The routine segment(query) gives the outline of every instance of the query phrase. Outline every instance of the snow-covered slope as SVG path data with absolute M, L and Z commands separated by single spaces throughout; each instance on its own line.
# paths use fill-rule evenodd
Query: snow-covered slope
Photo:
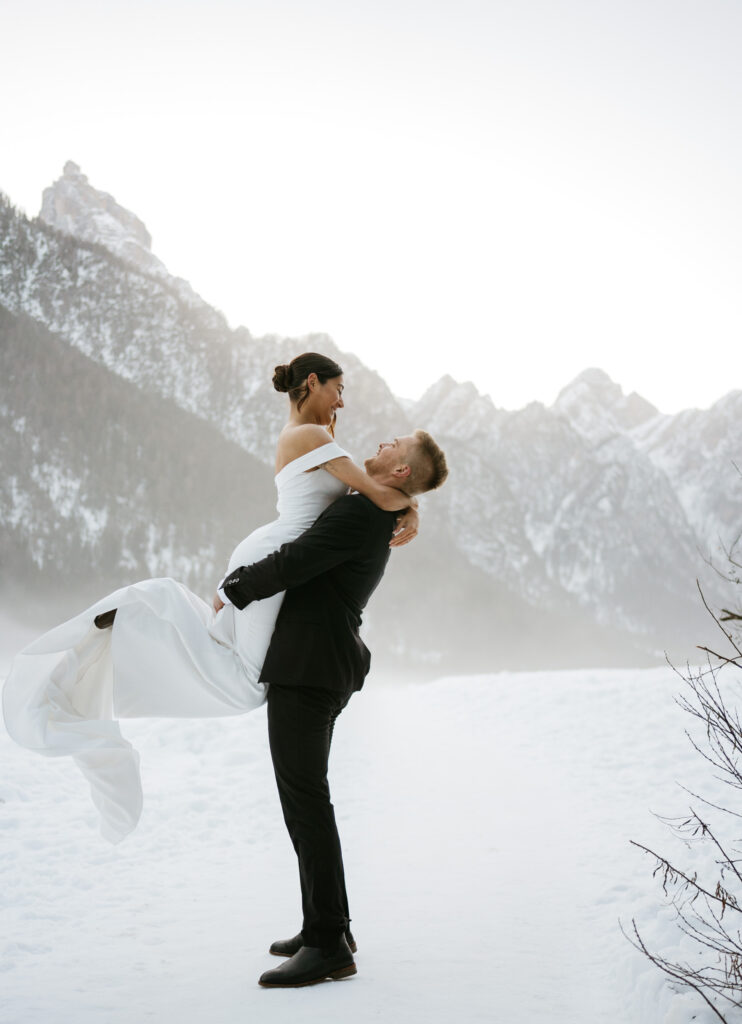
M 71 613 L 86 594 L 113 589 L 122 579 L 131 581 L 147 576 L 173 575 L 198 590 L 213 586 L 215 574 L 225 566 L 235 538 L 271 518 L 274 506 L 272 472 L 256 458 L 223 437 L 213 425 L 111 373 L 28 318 L 15 317 L 0 306 L 0 378 L 5 382 L 0 403 L 0 439 L 3 467 L 0 477 L 0 552 L 3 567 L 2 586 L 13 603 L 60 591 L 60 605 Z M 228 480 L 230 500 L 214 502 Z
M 740 509 L 742 502 L 742 390 L 730 391 L 707 410 L 690 409 L 671 416 L 658 416 L 641 425 L 633 434 L 635 443 L 669 479 L 703 550 L 716 559 L 720 567 L 724 565 L 722 546 L 729 546 L 739 534 L 741 524 Z
M 470 560 L 521 589 L 530 599 L 547 606 L 572 601 L 591 611 L 599 623 L 622 626 L 638 633 L 672 636 L 679 620 L 685 628 L 696 622 L 694 580 L 705 567 L 697 549 L 698 539 L 671 478 L 635 440 L 632 431 L 655 415 L 650 406 L 633 397 L 627 400 L 605 375 L 590 370 L 564 391 L 551 409 L 535 402 L 513 413 L 497 409 L 471 385 L 443 378 L 420 400 L 412 415 L 431 432 L 453 453 L 452 486 L 440 495 L 451 519 L 468 525 L 458 544 Z

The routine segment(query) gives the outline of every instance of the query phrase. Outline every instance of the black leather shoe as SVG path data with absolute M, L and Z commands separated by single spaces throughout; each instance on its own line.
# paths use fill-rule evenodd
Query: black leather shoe
M 341 938 L 336 952 L 327 956 L 321 948 L 303 946 L 289 959 L 275 969 L 264 973 L 259 980 L 259 984 L 264 987 L 302 987 L 318 983 L 327 979 L 336 980 L 352 976 L 357 973 L 353 957 L 344 935 Z
M 269 950 L 272 955 L 290 957 L 299 951 L 303 944 L 303 940 L 301 932 L 291 939 L 283 940 L 278 940 L 272 943 Z M 345 932 L 345 937 L 351 953 L 355 954 L 357 951 L 357 945 L 352 934 L 349 930 Z
M 95 626 L 99 629 L 104 629 L 112 626 L 115 618 L 117 609 L 112 609 L 96 616 L 94 619 Z

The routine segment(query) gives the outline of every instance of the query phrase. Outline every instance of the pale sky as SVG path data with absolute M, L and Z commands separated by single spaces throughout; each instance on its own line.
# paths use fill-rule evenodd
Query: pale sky
M 742 5 L 736 0 L 327 0 L 133 0 L 113 2 L 2 0 L 0 189 L 31 216 L 68 159 L 147 224 L 157 256 L 230 319 L 257 334 L 326 332 L 381 373 L 398 395 L 416 397 L 444 373 L 473 382 L 499 405 L 514 409 L 533 399 L 552 402 L 561 387 L 587 366 L 601 366 L 628 391 L 637 390 L 665 411 L 709 404 L 742 382 L 740 272 L 742 261 Z

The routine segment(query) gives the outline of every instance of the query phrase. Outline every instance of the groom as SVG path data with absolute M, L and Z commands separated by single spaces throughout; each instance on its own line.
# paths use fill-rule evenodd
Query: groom
M 220 589 L 237 608 L 286 590 L 260 678 L 269 685 L 267 701 L 270 748 L 285 822 L 298 857 L 303 911 L 303 931 L 292 939 L 274 942 L 270 952 L 290 958 L 277 969 L 264 973 L 258 981 L 264 987 L 296 987 L 355 974 L 355 945 L 351 933 L 340 843 L 326 774 L 334 722 L 355 691 L 360 689 L 369 670 L 370 656 L 358 633 L 362 611 L 383 575 L 390 553 L 389 544 L 398 513 L 383 511 L 358 493 L 335 500 L 302 536 L 260 561 L 230 573 Z M 378 481 L 411 496 L 440 487 L 448 473 L 444 454 L 428 433 L 420 431 L 380 445 L 376 456 L 365 461 L 366 471 Z

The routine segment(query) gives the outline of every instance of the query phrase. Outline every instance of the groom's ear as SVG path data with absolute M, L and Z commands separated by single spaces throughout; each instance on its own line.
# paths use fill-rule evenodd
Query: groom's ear
M 393 476 L 398 480 L 402 480 L 408 478 L 411 472 L 411 467 L 407 464 L 403 464 L 392 471 Z

